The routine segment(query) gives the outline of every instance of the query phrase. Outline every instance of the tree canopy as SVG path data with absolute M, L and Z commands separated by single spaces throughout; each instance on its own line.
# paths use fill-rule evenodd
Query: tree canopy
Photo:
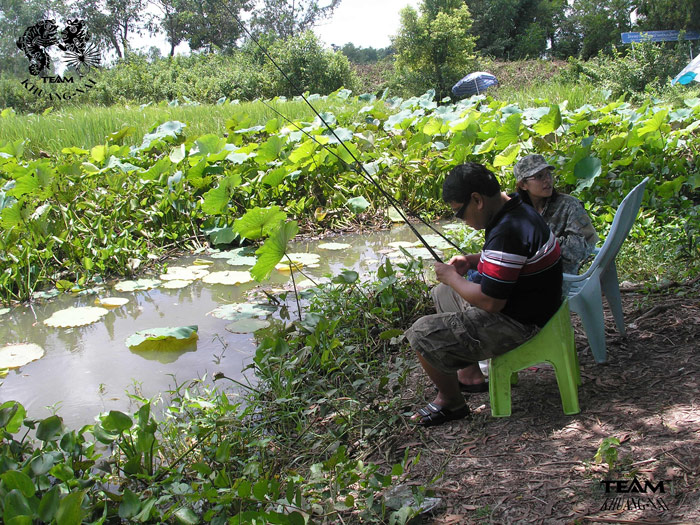
M 472 20 L 468 8 L 462 0 L 423 0 L 419 7 L 420 13 L 410 6 L 401 10 L 401 22 L 398 34 L 391 42 L 396 51 L 396 71 L 397 77 L 403 88 L 416 92 L 422 92 L 430 88 L 434 88 L 439 99 L 450 95 L 451 86 L 469 71 L 470 64 L 474 62 L 474 37 L 470 35 Z

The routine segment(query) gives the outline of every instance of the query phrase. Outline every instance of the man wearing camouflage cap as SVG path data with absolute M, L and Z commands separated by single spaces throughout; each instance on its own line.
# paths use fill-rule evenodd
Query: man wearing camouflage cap
M 577 274 L 581 265 L 588 256 L 592 254 L 599 239 L 590 219 L 581 201 L 572 196 L 557 192 L 554 187 L 553 172 L 555 168 L 547 162 L 543 156 L 538 154 L 532 154 L 524 157 L 515 165 L 514 172 L 517 182 L 517 190 L 522 200 L 535 208 L 549 226 L 560 244 L 564 273 Z

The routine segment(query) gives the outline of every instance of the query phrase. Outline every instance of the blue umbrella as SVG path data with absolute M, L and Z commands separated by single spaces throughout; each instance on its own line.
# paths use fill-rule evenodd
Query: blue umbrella
M 463 78 L 452 87 L 452 93 L 456 96 L 470 96 L 475 94 L 479 94 L 485 91 L 490 87 L 498 85 L 498 81 L 494 75 L 484 72 L 473 72 Z

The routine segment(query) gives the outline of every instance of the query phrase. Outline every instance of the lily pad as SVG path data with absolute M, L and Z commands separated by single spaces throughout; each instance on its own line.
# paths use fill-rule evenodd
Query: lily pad
M 239 334 L 242 333 L 251 333 L 255 331 L 269 326 L 270 322 L 265 319 L 252 318 L 245 318 L 234 321 L 224 327 L 230 332 Z
M 316 264 L 316 263 L 320 262 L 321 257 L 319 254 L 311 253 L 303 253 L 298 252 L 294 253 L 288 253 L 287 256 L 294 262 L 306 265 Z M 285 256 L 282 260 L 282 262 L 289 261 Z
M 202 281 L 209 284 L 216 284 L 233 285 L 246 283 L 252 281 L 252 277 L 249 271 L 220 271 L 218 272 L 213 272 L 203 278 Z
M 436 234 L 429 234 L 422 237 L 433 249 L 442 250 L 453 248 L 453 247 L 448 241 Z M 415 247 L 425 247 L 421 241 L 417 241 L 412 245 Z
M 168 289 L 181 289 L 191 285 L 193 281 L 189 280 L 170 280 L 163 284 L 161 288 Z
M 332 243 L 323 243 L 318 245 L 319 250 L 320 249 L 331 250 L 335 251 L 336 250 L 343 250 L 351 247 L 351 245 L 346 243 L 336 243 L 330 242 Z
M 169 267 L 166 273 L 159 276 L 162 281 L 172 281 L 176 280 L 180 281 L 184 280 L 189 281 L 193 281 L 205 277 L 210 273 L 208 270 L 195 265 L 187 267 Z
M 109 312 L 107 309 L 99 307 L 69 307 L 69 308 L 55 312 L 52 316 L 44 321 L 44 325 L 55 327 L 76 327 L 91 324 L 98 321 Z
M 215 259 L 230 259 L 235 258 L 241 256 L 250 256 L 255 254 L 255 248 L 249 247 L 240 247 L 240 248 L 212 253 L 210 256 Z
M 8 368 L 8 369 L 20 367 L 32 361 L 40 359 L 45 353 L 42 347 L 33 343 L 26 343 L 24 344 L 11 344 L 3 346 L 0 350 L 0 368 Z
M 302 263 L 296 262 L 283 261 L 275 265 L 275 269 L 279 271 L 285 272 L 289 272 L 293 270 L 297 271 L 302 269 L 304 266 Z
M 246 266 L 251 267 L 255 265 L 256 261 L 256 256 L 247 256 L 237 255 L 226 261 L 228 265 L 235 266 Z
M 401 241 L 397 241 L 389 243 L 388 242 L 388 246 L 395 248 L 410 248 L 415 246 L 415 242 Z
M 56 297 L 62 293 L 55 288 L 47 291 L 40 291 L 32 293 L 32 298 L 36 300 L 41 299 L 50 299 Z
M 129 299 L 125 298 L 115 297 L 107 297 L 105 298 L 98 298 L 95 300 L 95 304 L 107 308 L 116 308 L 124 305 L 128 303 Z
M 2 316 L 10 312 L 10 308 L 0 308 L 0 316 Z
M 270 305 L 251 303 L 231 303 L 233 304 L 223 305 L 208 313 L 208 314 L 221 319 L 230 320 L 236 320 L 244 318 L 257 317 L 267 317 L 278 308 Z
M 133 350 L 157 350 L 162 351 L 179 350 L 197 340 L 198 336 L 197 332 L 198 327 L 197 325 L 182 327 L 170 327 L 156 328 L 138 331 L 126 339 L 125 344 Z
M 130 280 L 124 281 L 117 283 L 114 287 L 115 290 L 121 292 L 129 292 L 147 290 L 160 286 L 163 283 L 159 280 L 155 279 L 139 279 L 137 280 Z
M 404 218 L 400 215 L 398 211 L 393 207 L 389 207 L 386 211 L 387 211 L 387 215 L 391 222 L 396 223 L 401 223 L 405 222 Z

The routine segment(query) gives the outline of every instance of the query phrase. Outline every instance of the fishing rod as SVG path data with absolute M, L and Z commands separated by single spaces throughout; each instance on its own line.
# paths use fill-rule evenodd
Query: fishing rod
M 248 36 L 259 48 L 281 74 L 293 89 L 297 92 L 302 99 L 341 145 L 364 173 L 366 180 L 370 181 L 375 185 L 382 195 L 386 195 L 383 189 L 373 177 L 368 172 L 334 130 L 326 121 L 306 97 L 301 90 L 275 61 L 267 51 L 252 34 L 228 5 L 225 3 L 223 4 L 231 16 Z M 410 222 L 401 209 L 390 201 L 400 216 L 437 262 L 443 262 L 440 258 Z M 362 174 L 359 171 L 355 170 L 358 174 Z
M 356 169 L 325 144 L 319 141 L 312 135 L 275 108 L 268 104 L 263 100 L 259 101 L 277 115 L 285 120 L 294 127 L 343 163 L 347 167 L 351 169 L 367 180 L 366 174 L 361 171 Z M 464 254 L 463 250 L 456 244 L 419 215 L 417 217 L 421 222 L 462 254 Z M 390 203 L 396 210 L 399 204 L 391 194 L 380 188 L 381 193 Z

